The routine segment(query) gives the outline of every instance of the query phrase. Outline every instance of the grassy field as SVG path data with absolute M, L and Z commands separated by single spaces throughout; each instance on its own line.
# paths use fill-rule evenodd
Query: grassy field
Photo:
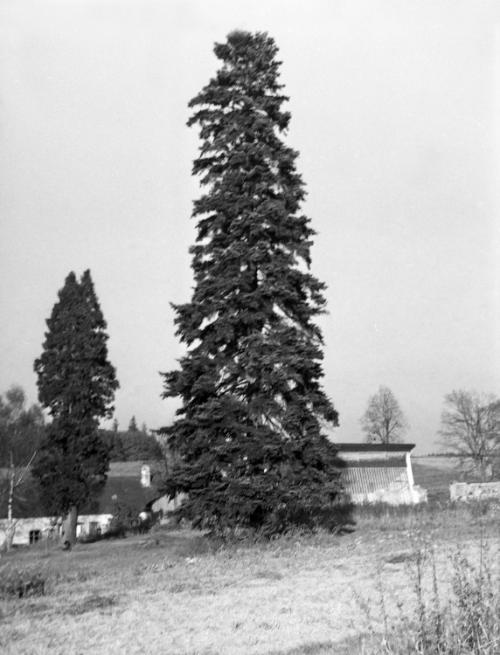
M 446 604 L 457 605 L 462 614 L 467 610 L 472 624 L 500 623 L 499 583 L 500 543 L 500 511 L 498 506 L 453 506 L 447 503 L 447 486 L 457 474 L 438 461 L 415 464 L 415 481 L 428 489 L 432 501 L 425 507 L 389 509 L 383 506 L 357 509 L 351 529 L 343 534 L 290 535 L 267 543 L 222 546 L 193 531 L 163 529 L 125 539 L 77 545 L 70 553 L 43 544 L 10 552 L 0 560 L 0 652 L 7 654 L 104 654 L 233 655 L 319 655 L 431 653 L 500 653 L 500 642 L 491 644 L 490 649 L 418 650 L 407 644 L 419 638 L 422 621 L 432 622 L 432 630 L 443 631 Z M 45 594 L 18 596 L 1 589 L 1 579 L 15 579 L 16 570 L 26 579 L 45 579 Z M 482 576 L 479 586 L 474 582 L 476 571 L 487 571 L 492 592 L 488 598 Z M 486 604 L 491 611 L 487 616 L 477 615 L 476 608 Z M 468 618 L 461 616 L 457 625 L 466 625 Z M 437 640 L 432 632 L 429 643 Z M 458 601 L 450 601 L 458 593 Z
M 473 564 L 485 557 L 496 566 L 500 552 L 500 519 L 494 507 L 483 513 L 476 508 L 450 507 L 445 509 L 428 507 L 410 511 L 378 509 L 359 511 L 352 532 L 342 535 L 289 536 L 266 544 L 248 544 L 220 547 L 192 531 L 159 530 L 146 536 L 78 545 L 69 553 L 43 546 L 19 550 L 4 557 L 1 563 L 4 570 L 38 571 L 46 580 L 45 595 L 0 600 L 0 652 L 8 654 L 65 653 L 158 653 L 191 655 L 242 654 L 296 655 L 393 652 L 378 649 L 385 632 L 402 619 L 400 614 L 413 615 L 416 607 L 417 561 L 420 553 L 431 553 L 442 599 L 447 598 L 453 573 L 453 556 L 460 550 Z M 430 568 L 423 576 L 422 587 L 431 589 L 433 582 Z
M 446 502 L 449 498 L 449 485 L 454 482 L 458 481 L 473 482 L 478 479 L 460 470 L 458 458 L 442 456 L 424 456 L 422 457 L 412 457 L 412 466 L 415 483 L 416 484 L 428 490 L 428 494 L 429 500 L 437 500 L 441 502 Z

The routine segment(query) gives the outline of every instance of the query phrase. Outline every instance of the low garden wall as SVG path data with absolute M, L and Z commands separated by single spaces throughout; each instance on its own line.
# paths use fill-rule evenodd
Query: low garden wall
M 495 482 L 479 483 L 452 483 L 450 486 L 450 501 L 465 501 L 491 499 L 495 499 L 500 501 L 500 481 Z

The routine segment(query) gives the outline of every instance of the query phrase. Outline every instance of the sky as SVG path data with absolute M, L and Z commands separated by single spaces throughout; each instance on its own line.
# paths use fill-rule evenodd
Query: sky
M 334 432 L 337 442 L 363 440 L 359 422 L 370 398 L 382 384 L 391 388 L 410 424 L 405 440 L 417 444 L 417 453 L 435 452 L 444 395 L 459 388 L 500 395 L 500 232 L 499 211 L 500 87 L 500 5 L 493 1 L 299 1 L 183 0 L 0 0 L 0 393 L 19 383 L 32 403 L 38 399 L 32 361 L 41 354 L 47 320 L 68 272 L 90 269 L 109 330 L 109 357 L 117 370 L 116 418 L 124 429 L 132 416 L 152 429 L 172 423 L 177 401 L 162 399 L 161 371 L 173 370 L 184 349 L 175 335 L 171 304 L 189 301 L 193 283 L 188 249 L 195 239 L 195 222 L 190 218 L 192 202 L 201 192 L 190 171 L 199 144 L 196 128 L 187 129 L 188 103 L 218 70 L 212 47 L 234 29 L 267 32 L 276 40 L 292 117 L 286 143 L 300 152 L 297 165 L 309 192 L 303 208 L 317 234 L 312 252 L 312 272 L 327 285 L 328 314 L 320 318 L 324 339 L 324 387 L 340 413 L 340 427 Z

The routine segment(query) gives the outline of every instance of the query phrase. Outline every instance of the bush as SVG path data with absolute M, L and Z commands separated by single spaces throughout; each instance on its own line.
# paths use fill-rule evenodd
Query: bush
M 135 512 L 131 508 L 131 507 L 123 503 L 116 503 L 114 509 L 113 515 L 108 529 L 104 536 L 109 538 L 118 537 L 125 537 L 127 532 L 132 529 L 136 516 Z
M 137 515 L 137 511 L 125 503 L 120 503 L 115 503 L 114 512 L 108 530 L 98 537 L 96 535 L 91 539 L 94 541 L 102 539 L 122 538 L 126 537 L 127 533 L 131 532 L 135 534 L 143 534 L 149 531 L 154 523 L 153 517 L 143 520 Z

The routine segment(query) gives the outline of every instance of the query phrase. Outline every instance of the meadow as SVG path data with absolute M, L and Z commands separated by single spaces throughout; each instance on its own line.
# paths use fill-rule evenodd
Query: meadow
M 70 553 L 43 544 L 6 554 L 0 561 L 0 575 L 38 576 L 45 581 L 44 595 L 28 588 L 23 598 L 5 588 L 0 602 L 0 651 L 7 654 L 148 653 L 175 655 L 261 654 L 288 655 L 442 653 L 482 653 L 489 655 L 500 652 L 499 611 L 500 514 L 498 505 L 455 506 L 435 500 L 424 507 L 390 509 L 383 506 L 356 509 L 353 524 L 346 533 L 306 535 L 295 533 L 267 542 L 223 544 L 209 540 L 197 531 L 161 528 L 144 535 L 77 545 Z

